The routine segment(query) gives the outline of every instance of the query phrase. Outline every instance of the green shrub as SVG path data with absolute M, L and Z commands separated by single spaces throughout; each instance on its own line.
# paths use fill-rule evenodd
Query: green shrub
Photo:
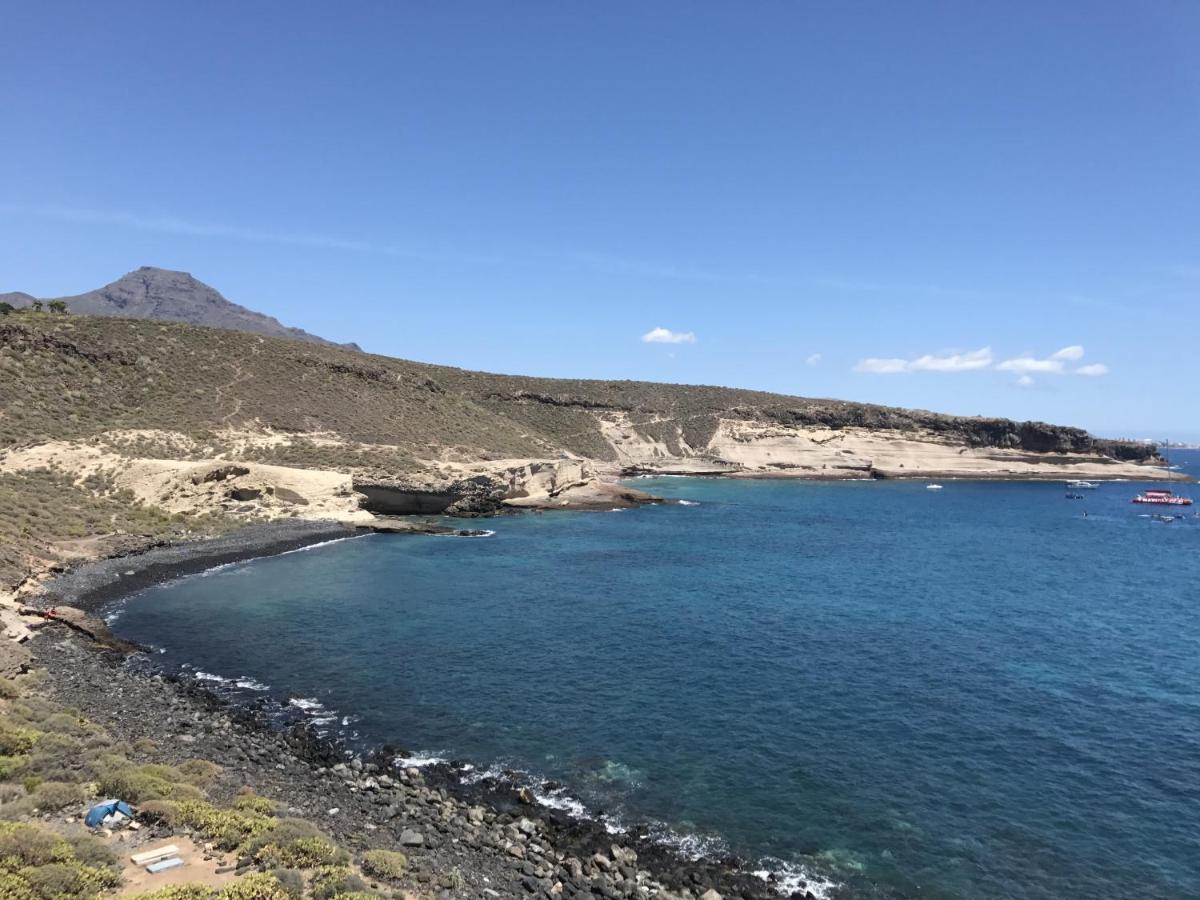
M 7 780 L 13 778 L 29 763 L 30 757 L 22 755 L 0 755 L 0 780 Z
M 165 825 L 173 829 L 180 826 L 179 805 L 177 801 L 163 800 L 152 800 L 141 803 L 137 809 L 137 817 L 145 822 Z
M 29 727 L 19 726 L 8 721 L 0 720 L 0 755 L 22 755 L 30 752 L 42 733 Z
M 20 687 L 15 680 L 4 677 L 0 677 L 0 699 L 11 700 L 21 696 L 22 692 Z
M 38 900 L 32 889 L 25 880 L 15 873 L 0 870 L 0 898 L 7 900 Z
M 276 814 L 278 805 L 275 801 L 250 793 L 242 793 L 234 800 L 233 808 L 244 812 L 256 813 L 261 815 L 272 816 Z
M 86 836 L 69 841 L 40 826 L 21 823 L 0 823 L 0 898 L 32 898 L 36 900 L 74 900 L 88 898 L 119 885 L 120 877 L 115 856 L 92 838 Z
M 199 789 L 187 781 L 183 773 L 169 766 L 153 765 L 135 765 L 127 764 L 105 770 L 100 774 L 98 787 L 101 794 L 135 804 L 150 800 L 170 799 L 177 800 L 201 800 L 203 796 Z
M 278 868 L 271 870 L 271 874 L 276 878 L 283 889 L 293 900 L 302 900 L 305 888 L 305 880 L 302 873 L 294 869 Z
M 189 759 L 180 764 L 177 768 L 179 773 L 190 783 L 196 786 L 203 786 L 208 784 L 216 778 L 222 771 L 220 766 L 207 760 L 199 759 Z
M 362 867 L 365 872 L 383 880 L 392 881 L 398 880 L 406 873 L 408 862 L 407 857 L 401 852 L 379 849 L 367 851 L 362 857 Z
M 87 834 L 63 837 L 70 847 L 75 859 L 88 866 L 106 868 L 119 872 L 121 868 L 121 861 L 119 855 L 111 848 L 100 840 Z
M 331 900 L 344 894 L 367 891 L 367 885 L 362 879 L 343 866 L 328 866 L 318 869 L 313 878 L 311 886 L 313 900 Z
M 220 891 L 218 896 L 219 900 L 291 900 L 290 896 L 277 879 L 269 873 L 254 873 L 245 876 L 233 882 Z
M 248 840 L 270 829 L 276 821 L 272 818 L 233 810 L 219 809 L 206 802 L 197 800 L 184 800 L 175 804 L 174 814 L 177 823 L 192 828 L 214 842 L 221 850 L 233 850 Z
M 33 891 L 34 895 L 49 900 L 66 900 L 70 898 L 88 898 L 119 885 L 121 881 L 119 874 L 108 869 L 86 866 L 74 861 L 59 863 L 51 863 L 34 868 L 25 868 L 19 873 Z
M 11 871 L 24 867 L 44 865 L 70 858 L 72 854 L 70 847 L 63 839 L 40 826 L 22 823 L 0 823 L 0 869 Z
M 135 895 L 131 900 L 210 900 L 213 894 L 212 889 L 204 885 L 192 883 L 184 884 L 170 885 L 156 890 Z
M 305 869 L 341 865 L 347 862 L 349 857 L 345 851 L 337 847 L 309 821 L 295 818 L 273 820 L 272 826 L 257 835 L 243 847 L 243 853 L 259 862 L 270 866 Z
M 84 799 L 83 790 L 80 785 L 71 783 L 50 781 L 39 784 L 30 795 L 32 806 L 40 810 L 53 812 L 82 803 Z

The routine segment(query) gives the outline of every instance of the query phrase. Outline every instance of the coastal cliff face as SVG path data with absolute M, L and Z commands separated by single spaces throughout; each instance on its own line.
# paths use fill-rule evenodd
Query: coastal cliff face
M 622 381 L 583 381 L 505 376 L 410 362 L 299 340 L 169 322 L 23 311 L 0 318 L 0 501 L 0 581 L 8 584 L 73 555 L 102 554 L 109 538 L 124 547 L 135 533 L 154 540 L 281 519 L 331 519 L 359 525 L 388 514 L 486 515 L 502 508 L 620 508 L 652 499 L 614 483 L 620 475 L 687 472 L 750 477 L 865 478 L 926 477 L 1171 479 L 1152 446 L 1096 439 L 1080 429 L 1033 422 L 947 416 L 930 412 L 724 388 Z

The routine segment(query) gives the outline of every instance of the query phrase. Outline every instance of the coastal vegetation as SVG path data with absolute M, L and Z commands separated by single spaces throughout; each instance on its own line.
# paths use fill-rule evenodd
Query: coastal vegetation
M 175 766 L 142 758 L 156 748 L 151 740 L 126 748 L 103 728 L 38 693 L 46 674 L 37 671 L 15 678 L 0 678 L 0 896 L 8 900 L 87 900 L 120 887 L 122 866 L 114 845 L 80 826 L 83 811 L 100 797 L 118 797 L 137 806 L 139 821 L 170 834 L 186 834 L 212 845 L 217 850 L 235 853 L 245 874 L 218 890 L 203 884 L 174 885 L 139 895 L 144 900 L 279 900 L 388 897 L 407 871 L 404 853 L 379 849 L 364 853 L 359 864 L 309 820 L 279 815 L 278 804 L 244 786 L 228 805 L 212 801 L 206 791 L 222 773 L 221 767 L 205 759 L 188 759 Z M 368 873 L 379 891 L 358 873 Z

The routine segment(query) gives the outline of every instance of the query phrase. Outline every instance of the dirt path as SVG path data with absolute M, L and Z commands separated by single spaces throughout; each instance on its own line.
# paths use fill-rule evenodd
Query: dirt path
M 238 385 L 250 380 L 253 376 L 252 372 L 247 372 L 243 364 L 245 357 L 231 362 L 234 373 L 233 379 L 215 388 L 215 398 L 217 402 L 218 409 L 224 405 L 228 393 Z M 218 421 L 223 425 L 230 425 L 232 420 L 240 414 L 244 404 L 243 398 L 236 396 L 232 397 L 233 409 L 228 413 L 222 416 Z M 253 356 L 259 352 L 256 347 L 252 352 Z

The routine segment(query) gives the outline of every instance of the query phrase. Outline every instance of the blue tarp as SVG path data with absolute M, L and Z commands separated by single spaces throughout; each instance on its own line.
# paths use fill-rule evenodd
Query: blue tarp
M 85 824 L 92 828 L 100 826 L 107 817 L 116 813 L 132 818 L 134 814 L 132 808 L 122 800 L 110 799 L 101 802 L 91 808 L 85 818 Z

